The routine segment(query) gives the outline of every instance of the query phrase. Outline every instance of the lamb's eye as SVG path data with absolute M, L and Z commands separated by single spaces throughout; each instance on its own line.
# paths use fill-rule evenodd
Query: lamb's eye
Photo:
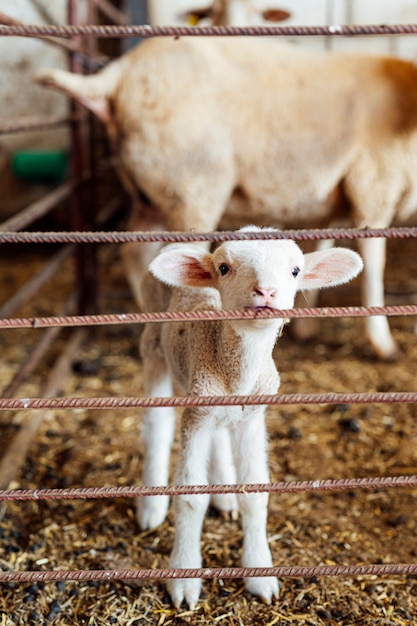
M 296 266 L 294 267 L 293 267 L 291 272 L 293 277 L 297 277 L 300 272 L 300 268 Z
M 219 271 L 222 276 L 224 276 L 230 271 L 230 267 L 227 264 L 223 263 L 219 265 Z

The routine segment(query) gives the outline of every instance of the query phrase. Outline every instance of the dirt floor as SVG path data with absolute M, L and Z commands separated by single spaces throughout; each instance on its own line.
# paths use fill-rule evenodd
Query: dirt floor
M 227 626 L 276 625 L 405 625 L 417 623 L 417 581 L 416 577 L 283 579 L 280 598 L 269 608 L 245 592 L 240 580 L 204 581 L 202 598 L 195 612 L 174 610 L 162 583 L 127 584 L 119 582 L 91 583 L 5 584 L 0 592 L 0 625 L 30 624 L 85 625 L 119 624 L 123 626 L 201 624 Z M 417 474 L 417 408 L 412 405 L 343 405 L 276 408 L 268 411 L 271 481 L 306 480 Z M 328 493 L 271 495 L 268 530 L 274 565 L 417 563 L 416 489 L 381 490 Z M 2 507 L 0 525 L 0 566 L 1 570 L 143 568 L 167 566 L 174 535 L 172 510 L 166 522 L 156 531 L 140 532 L 135 520 L 133 500 L 15 503 Z M 10 486 L 16 488 L 37 488 L 139 485 L 143 452 L 140 436 L 140 411 L 71 411 L 46 411 L 42 428 L 32 444 L 23 469 Z M 275 350 L 282 381 L 281 392 L 380 391 L 416 391 L 417 342 L 412 318 L 393 318 L 391 324 L 404 356 L 396 363 L 380 363 L 373 358 L 364 340 L 361 320 L 322 320 L 319 338 L 306 346 L 296 345 L 288 329 Z M 143 395 L 140 363 L 137 357 L 138 326 L 98 327 L 81 348 L 73 371 L 61 391 L 66 396 Z M 211 510 L 205 521 L 202 542 L 205 567 L 238 566 L 242 534 L 238 521 L 225 521 Z M 417 259 L 414 242 L 391 242 L 387 282 L 391 302 L 409 303 L 417 289 Z M 3 302 L 44 262 L 50 251 L 10 250 L 0 260 L 0 294 Z M 101 312 L 135 311 L 115 249 L 102 273 Z M 7 330 L 0 331 L 1 387 L 5 387 L 41 331 Z M 73 277 L 70 265 L 18 315 L 49 315 L 59 311 Z M 18 397 L 37 396 L 47 371 L 67 336 L 66 330 L 43 362 L 18 391 Z M 2 454 L 30 413 L 0 413 Z M 357 284 L 329 292 L 322 304 L 356 304 L 359 300 Z

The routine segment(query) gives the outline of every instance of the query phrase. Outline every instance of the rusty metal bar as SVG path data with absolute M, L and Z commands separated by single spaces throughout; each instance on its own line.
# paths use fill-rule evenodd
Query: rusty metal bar
M 61 410 L 85 409 L 92 410 L 110 410 L 119 409 L 126 410 L 142 408 L 222 406 L 289 405 L 301 405 L 332 404 L 336 405 L 349 404 L 391 404 L 396 403 L 411 404 L 417 403 L 417 392 L 395 392 L 335 393 L 313 393 L 258 395 L 192 396 L 166 397 L 102 397 L 30 398 L 0 399 L 0 411 L 11 410 L 42 410 L 46 409 Z
M 0 225 L 0 243 L 117 243 L 140 242 L 188 243 L 198 241 L 214 242 L 233 241 L 266 240 L 277 240 L 290 239 L 296 241 L 317 241 L 325 239 L 350 240 L 374 238 L 405 239 L 417 237 L 417 227 L 363 228 L 365 229 L 347 228 L 300 229 L 249 231 L 227 231 L 203 233 L 168 231 L 122 231 L 90 232 L 86 231 L 80 232 L 4 232 L 4 225 Z
M 13 318 L 0 319 L 0 328 L 10 329 L 25 328 L 43 328 L 53 326 L 83 326 L 148 323 L 181 322 L 216 320 L 290 318 L 307 318 L 314 317 L 323 318 L 380 316 L 406 316 L 417 315 L 417 305 L 392 305 L 379 307 L 365 307 L 359 306 L 347 307 L 321 307 L 286 309 L 282 310 L 265 308 L 237 310 L 215 310 L 175 311 L 140 313 L 104 314 L 99 315 L 59 316 Z
M 246 494 L 266 492 L 271 494 L 282 493 L 300 493 L 349 491 L 359 489 L 381 489 L 404 488 L 416 489 L 417 485 L 417 475 L 409 476 L 396 476 L 364 478 L 354 478 L 330 480 L 300 481 L 254 484 L 238 484 L 222 485 L 218 484 L 204 485 L 137 486 L 52 489 L 26 489 L 0 490 L 0 501 L 49 501 L 124 498 L 151 497 L 163 495 L 167 496 L 213 494 Z
M 417 31 L 417 24 L 384 24 L 346 25 L 335 24 L 326 26 L 197 26 L 193 27 L 185 26 L 117 25 L 84 25 L 56 26 L 48 25 L 0 26 L 0 36 L 40 37 L 49 36 L 64 37 L 68 38 L 77 36 L 84 37 L 90 35 L 102 38 L 140 37 L 171 37 L 175 38 L 187 36 L 198 37 L 218 36 L 223 37 L 259 36 L 290 37 L 342 37 L 371 36 L 416 35 Z
M 225 579 L 235 578 L 268 577 L 315 578 L 333 576 L 343 577 L 366 576 L 415 576 L 417 572 L 417 564 L 371 564 L 369 565 L 330 565 L 253 568 L 238 567 L 230 568 L 169 569 L 150 569 L 128 570 L 115 569 L 111 570 L 82 570 L 12 571 L 0 572 L 0 583 L 15 582 L 13 583 L 72 581 L 82 582 L 91 581 L 138 580 L 160 580 L 176 578 Z

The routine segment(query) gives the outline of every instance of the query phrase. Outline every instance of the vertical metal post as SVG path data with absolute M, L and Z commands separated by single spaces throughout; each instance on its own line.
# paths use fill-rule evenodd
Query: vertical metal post
M 91 180 L 88 189 L 88 205 L 87 216 L 89 229 L 94 229 L 98 212 L 97 193 L 97 121 L 92 113 L 88 113 L 88 148 L 89 152 L 88 157 Z M 89 312 L 94 313 L 98 313 L 98 289 L 97 246 L 93 245 L 87 248 L 86 263 L 87 276 L 86 276 L 90 302 Z M 86 38 L 87 54 L 90 59 L 95 58 L 97 51 L 97 38 L 91 35 Z M 89 0 L 87 20 L 89 24 L 97 24 L 97 7 L 94 0 Z M 92 64 L 90 64 L 88 72 L 92 73 Z
M 76 277 L 78 292 L 78 314 L 85 314 L 91 310 L 91 303 L 94 299 L 94 282 L 91 278 L 92 266 L 88 267 L 89 258 L 88 248 L 81 243 L 77 248 L 75 260 L 76 266 Z M 75 117 L 70 126 L 70 160 L 71 174 L 74 179 L 81 182 L 85 171 L 85 161 L 83 149 L 82 126 L 81 118 L 85 115 L 79 103 L 71 102 L 71 111 Z M 76 231 L 86 230 L 86 209 L 83 202 L 85 191 L 81 183 L 72 196 L 70 204 L 71 220 L 71 228 Z M 77 0 L 68 0 L 67 12 L 69 24 L 78 24 Z M 77 53 L 70 52 L 69 63 L 71 72 L 82 73 L 82 64 Z M 82 42 L 81 38 L 79 42 L 81 48 Z

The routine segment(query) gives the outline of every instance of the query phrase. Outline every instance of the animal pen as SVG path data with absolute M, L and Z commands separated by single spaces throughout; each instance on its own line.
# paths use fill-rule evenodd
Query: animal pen
M 416 539 L 417 451 L 415 370 L 416 345 L 409 322 L 417 309 L 411 298 L 417 269 L 414 244 L 417 228 L 404 226 L 381 230 L 327 229 L 282 231 L 280 236 L 301 242 L 328 239 L 353 240 L 363 237 L 389 238 L 388 278 L 393 302 L 383 308 L 351 307 L 355 286 L 324 297 L 324 306 L 283 311 L 283 317 L 321 317 L 322 335 L 314 345 L 298 346 L 286 334 L 277 345 L 283 392 L 275 396 L 146 398 L 139 394 L 142 386 L 136 350 L 140 323 L 253 316 L 236 311 L 211 314 L 136 313 L 119 267 L 117 244 L 128 242 L 220 241 L 251 236 L 227 232 L 205 233 L 128 232 L 123 229 L 126 198 L 112 178 L 111 159 L 98 124 L 75 106 L 66 118 L 16 119 L 0 125 L 1 134 L 69 124 L 71 139 L 71 173 L 68 179 L 0 225 L 3 303 L 0 310 L 0 343 L 5 361 L 0 404 L 4 445 L 0 462 L 0 499 L 2 503 L 0 527 L 0 607 L 1 625 L 42 623 L 69 624 L 265 624 L 413 624 L 417 619 L 417 546 Z M 269 404 L 271 485 L 137 486 L 141 457 L 139 430 L 141 407 L 184 406 Z M 171 516 L 158 530 L 140 532 L 133 517 L 132 498 L 147 495 L 193 493 L 237 493 L 270 492 L 268 535 L 276 567 L 260 569 L 236 567 L 242 534 L 236 521 L 209 514 L 203 533 L 205 568 L 174 571 L 166 566 L 173 535 Z M 55 37 L 67 47 L 73 72 L 94 71 L 101 63 L 96 40 L 162 36 L 253 36 L 320 37 L 417 35 L 417 25 L 197 27 L 163 27 L 128 24 L 125 15 L 104 2 L 89 2 L 88 25 L 77 24 L 74 0 L 69 0 L 69 26 L 1 25 L 0 36 Z M 356 326 L 364 316 L 384 314 L 396 319 L 396 334 L 404 353 L 402 364 L 377 362 L 366 356 Z M 161 582 L 172 577 L 209 579 L 196 611 L 174 611 Z M 245 593 L 240 579 L 255 576 L 276 576 L 284 583 L 279 600 L 267 607 Z M 63 230 L 36 230 L 38 224 L 58 223 Z M 111 25 L 98 25 L 97 5 L 106 22 L 117 21 Z M 44 218 L 63 206 L 55 223 Z M 28 266 L 35 272 L 26 282 Z

